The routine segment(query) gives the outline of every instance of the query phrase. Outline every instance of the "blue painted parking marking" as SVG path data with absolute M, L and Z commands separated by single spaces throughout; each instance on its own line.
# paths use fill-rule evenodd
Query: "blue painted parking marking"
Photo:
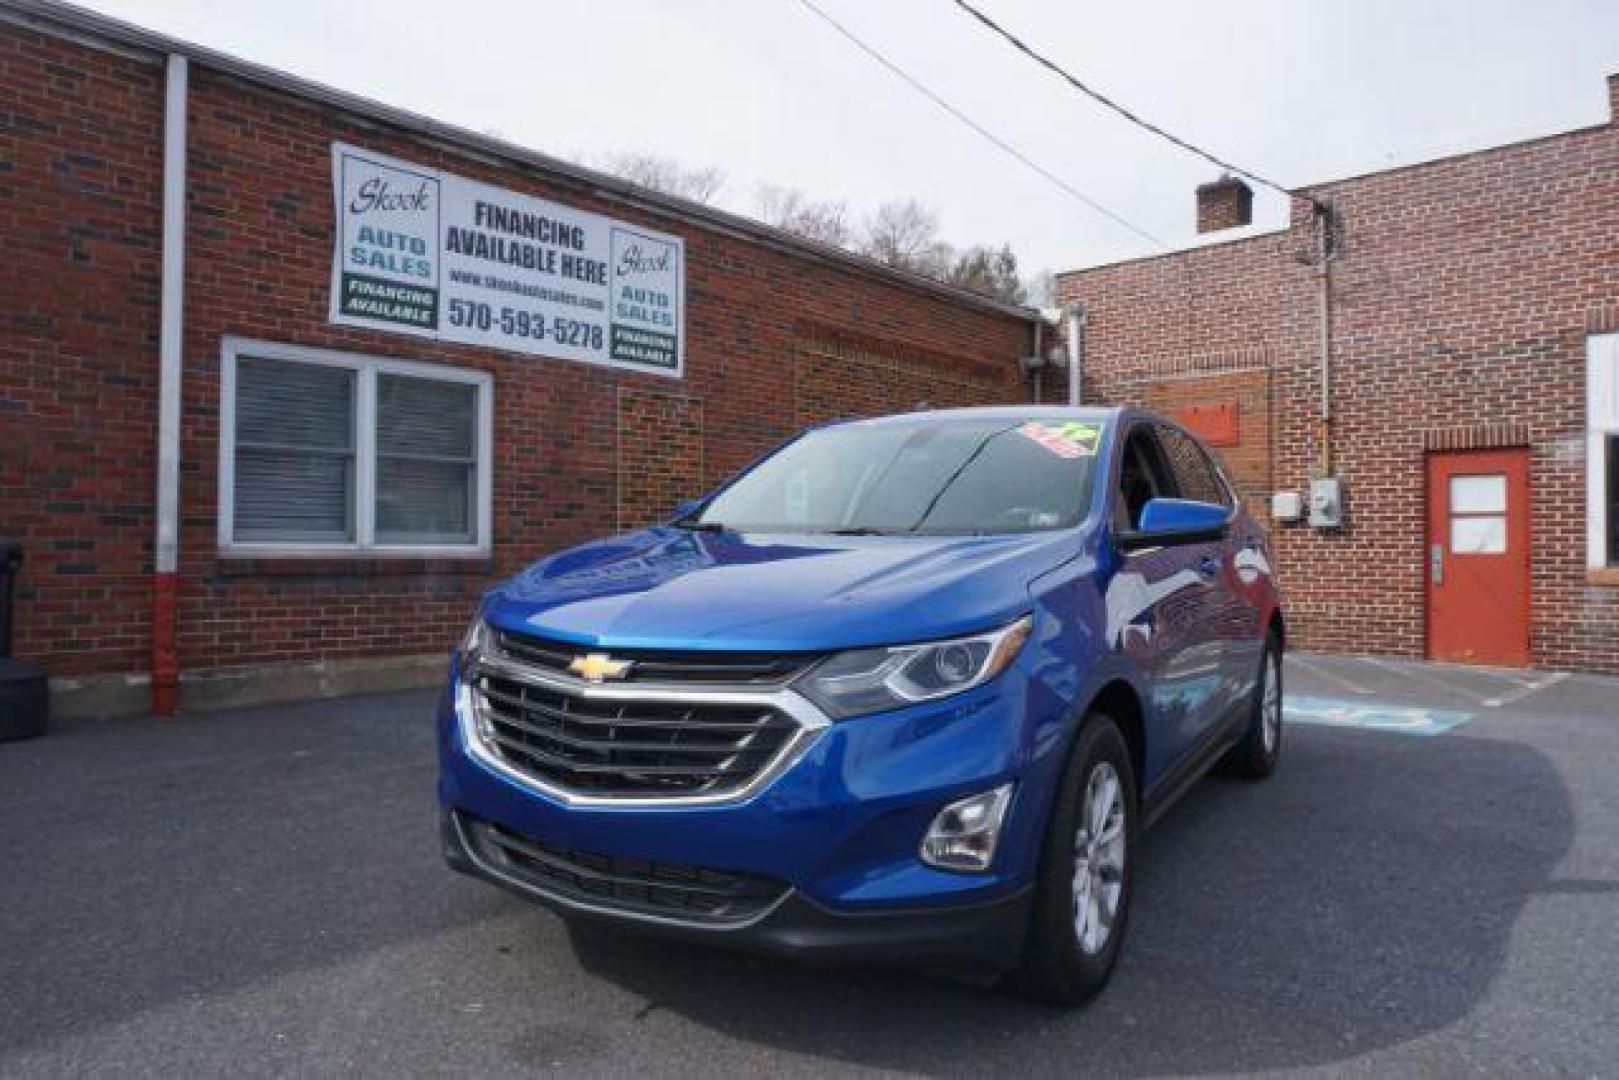
M 1442 734 L 1474 719 L 1475 713 L 1384 704 L 1353 700 L 1288 694 L 1284 703 L 1284 718 L 1291 722 L 1381 731 L 1420 736 L 1432 736 Z

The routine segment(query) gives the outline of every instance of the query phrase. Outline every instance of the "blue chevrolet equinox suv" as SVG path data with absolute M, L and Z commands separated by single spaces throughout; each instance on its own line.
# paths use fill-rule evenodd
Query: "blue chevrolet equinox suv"
M 442 840 L 449 865 L 548 905 L 564 915 L 806 957 L 903 963 L 1000 975 L 1050 1000 L 1080 1002 L 1105 986 L 1125 936 L 1140 831 L 1213 765 L 1253 778 L 1272 772 L 1280 749 L 1283 622 L 1266 539 L 1209 453 L 1180 427 L 1136 410 L 1026 407 L 927 412 L 830 424 L 801 433 L 665 523 L 548 556 L 487 594 L 458 651 L 440 709 Z

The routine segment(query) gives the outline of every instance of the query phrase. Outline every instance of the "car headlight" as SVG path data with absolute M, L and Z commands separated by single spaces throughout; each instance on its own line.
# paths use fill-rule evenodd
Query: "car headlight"
M 455 651 L 455 668 L 458 675 L 464 680 L 473 670 L 485 646 L 488 634 L 483 609 L 481 605 Z
M 912 645 L 863 649 L 836 654 L 804 675 L 796 684 L 797 689 L 833 718 L 842 719 L 950 696 L 973 688 L 997 676 L 1013 661 L 1029 635 L 1033 619 L 1027 615 L 999 629 L 976 635 Z

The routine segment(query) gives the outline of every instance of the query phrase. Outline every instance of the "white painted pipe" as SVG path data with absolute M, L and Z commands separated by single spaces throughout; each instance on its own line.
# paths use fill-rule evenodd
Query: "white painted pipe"
M 172 53 L 167 58 L 164 133 L 163 200 L 162 228 L 155 561 L 153 579 L 151 634 L 152 657 L 151 682 L 153 712 L 158 715 L 174 714 L 179 704 L 179 668 L 177 650 L 179 496 L 182 386 L 184 272 L 188 58 Z
M 159 387 L 155 569 L 159 573 L 173 573 L 177 567 L 183 324 L 188 59 L 184 56 L 170 53 L 167 62 L 164 144 L 160 327 L 159 346 Z
M 1076 301 L 1069 310 L 1068 345 L 1069 352 L 1068 375 L 1068 405 L 1076 407 L 1082 404 L 1082 371 L 1084 351 L 1083 335 L 1086 324 L 1086 314 L 1082 304 Z

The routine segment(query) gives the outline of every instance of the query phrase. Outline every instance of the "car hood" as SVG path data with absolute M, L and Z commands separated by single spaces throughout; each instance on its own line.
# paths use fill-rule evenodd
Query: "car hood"
M 740 651 L 814 651 L 923 640 L 977 631 L 1014 618 L 1029 607 L 1028 582 L 1080 551 L 1075 531 L 988 537 L 848 537 L 692 531 L 670 527 L 655 527 L 566 550 L 539 562 L 488 594 L 485 617 L 497 627 L 592 646 L 627 649 L 716 649 Z

